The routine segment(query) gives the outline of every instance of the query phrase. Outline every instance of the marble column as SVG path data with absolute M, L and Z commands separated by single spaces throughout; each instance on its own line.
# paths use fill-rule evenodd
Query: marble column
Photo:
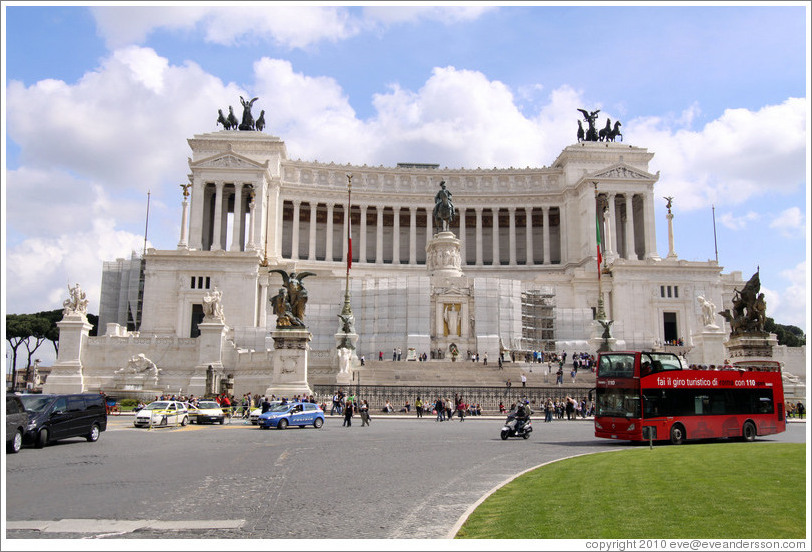
M 433 237 L 433 211 L 432 207 L 426 207 L 426 246 L 430 242 Z
M 611 261 L 617 258 L 617 250 L 616 213 L 616 194 L 614 193 L 609 194 L 608 205 L 609 209 L 608 214 L 607 228 L 606 245 L 608 249 L 606 253 L 607 258 Z
M 461 266 L 465 266 L 467 264 L 466 241 L 466 233 L 465 208 L 459 208 L 459 234 L 458 238 L 460 241 L 460 250 Z
M 515 215 L 516 207 L 509 207 L 509 265 L 514 266 L 517 264 L 516 259 L 516 234 Z
M 325 260 L 328 261 L 333 261 L 333 238 L 334 228 L 333 230 L 334 203 L 327 203 L 326 237 Z
M 206 183 L 198 178 L 193 179 L 192 194 L 190 233 L 190 249 L 202 250 L 203 246 L 203 235 L 205 227 L 204 218 L 208 212 L 205 199 L 206 189 Z
M 625 249 L 625 258 L 630 260 L 633 259 L 638 259 L 635 252 L 634 241 L 633 207 L 632 195 L 628 193 L 625 196 L 625 205 L 626 215 L 624 223 Z
M 669 209 L 666 217 L 668 221 L 668 231 L 669 251 L 667 255 L 667 259 L 676 259 L 677 255 L 675 252 L 674 245 L 673 222 L 673 218 L 674 216 Z
M 492 266 L 498 266 L 501 264 L 500 259 L 499 236 L 499 208 L 491 208 L 492 216 Z
M 400 264 L 400 206 L 393 206 L 393 215 L 394 217 L 393 221 L 392 256 L 392 264 Z
M 189 205 L 188 196 L 184 195 L 182 203 L 182 214 L 181 231 L 180 240 L 177 247 L 179 249 L 188 249 L 188 213 Z
M 220 181 L 216 181 L 215 184 L 216 188 L 215 199 L 215 208 L 213 224 L 214 228 L 213 233 L 211 248 L 212 251 L 217 251 L 223 249 L 222 244 L 222 215 L 223 211 L 222 207 L 223 201 L 223 194 L 224 182 Z
M 360 211 L 361 219 L 360 217 L 359 256 L 358 263 L 363 263 L 367 262 L 367 205 L 360 205 Z
M 308 256 L 308 260 L 313 261 L 316 257 L 316 234 L 317 212 L 317 203 L 310 201 L 310 216 L 309 233 Z
M 482 230 L 483 223 L 482 219 L 483 209 L 482 207 L 475 207 L 476 217 L 476 266 L 483 266 L 483 228 Z
M 257 250 L 255 239 L 256 205 L 255 194 L 252 188 L 249 194 L 249 206 L 250 224 L 248 230 L 248 241 L 246 245 L 246 250 L 251 251 Z
M 645 237 L 644 235 L 645 251 L 646 251 L 645 258 L 650 259 L 659 260 L 660 258 L 656 249 L 656 236 L 654 215 L 653 211 L 654 207 L 653 192 L 645 192 L 643 205 Z
M 534 265 L 533 249 L 532 220 L 533 207 L 525 207 L 526 219 L 526 265 Z
M 548 266 L 551 262 L 550 247 L 550 206 L 545 206 L 542 208 L 543 218 L 542 222 L 543 224 L 543 231 L 542 235 L 543 243 L 543 264 Z
M 231 251 L 242 251 L 243 224 L 242 199 L 243 183 L 235 183 L 234 204 L 232 227 L 232 242 L 230 246 Z
M 264 274 L 259 276 L 260 293 L 257 317 L 256 325 L 260 328 L 266 328 L 266 310 L 268 302 L 268 288 L 270 279 L 268 274 Z
M 291 254 L 291 259 L 296 260 L 299 258 L 299 253 L 300 215 L 301 200 L 292 200 L 293 210 L 292 237 Z
M 384 207 L 381 205 L 376 205 L 376 215 L 377 213 L 376 222 L 377 220 L 376 229 L 376 249 L 375 264 L 383 264 L 383 213 Z
M 409 209 L 410 213 L 410 224 L 409 257 L 409 264 L 413 265 L 416 264 L 416 207 L 410 205 Z

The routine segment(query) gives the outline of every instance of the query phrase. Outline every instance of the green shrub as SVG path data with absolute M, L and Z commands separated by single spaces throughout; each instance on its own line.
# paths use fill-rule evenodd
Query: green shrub
M 138 399 L 127 398 L 129 399 L 124 399 L 120 401 L 118 403 L 120 407 L 125 408 L 131 408 L 135 407 L 138 403 Z

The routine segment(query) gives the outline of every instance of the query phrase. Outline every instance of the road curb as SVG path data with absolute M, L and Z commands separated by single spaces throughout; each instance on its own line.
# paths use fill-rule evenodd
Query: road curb
M 498 490 L 515 479 L 527 473 L 537 469 L 551 464 L 578 457 L 611 452 L 617 452 L 625 449 L 618 448 L 595 452 L 574 455 L 546 462 L 527 469 L 514 475 L 498 484 L 487 492 L 474 503 L 470 505 L 457 521 L 446 536 L 445 539 L 454 539 L 457 533 L 468 518 L 476 509 L 480 505 L 489 497 Z

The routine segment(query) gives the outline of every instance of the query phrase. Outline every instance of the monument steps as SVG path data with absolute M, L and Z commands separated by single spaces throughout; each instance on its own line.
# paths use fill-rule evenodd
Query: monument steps
M 505 362 L 501 370 L 492 362 L 486 366 L 482 362 L 438 360 L 424 362 L 383 360 L 385 361 L 367 361 L 363 367 L 356 367 L 356 373 L 360 379 L 361 385 L 448 385 L 498 387 L 504 387 L 509 378 L 513 387 L 520 387 L 522 374 L 527 376 L 527 386 L 542 386 L 555 385 L 557 365 L 553 367 L 552 373 L 548 375 L 546 364 L 520 363 Z M 580 371 L 573 385 L 568 369 L 566 370 L 563 384 L 567 386 L 594 386 L 595 378 L 591 372 Z

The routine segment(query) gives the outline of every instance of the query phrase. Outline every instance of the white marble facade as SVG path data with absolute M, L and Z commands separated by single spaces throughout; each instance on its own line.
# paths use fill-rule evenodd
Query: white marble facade
M 595 219 L 603 225 L 603 252 L 610 275 L 602 278 L 604 301 L 618 344 L 628 348 L 648 348 L 674 337 L 689 343 L 703 325 L 696 296 L 703 295 L 718 305 L 729 305 L 734 287 L 742 287 L 741 273 L 723 274 L 716 262 L 692 262 L 658 256 L 655 237 L 654 188 L 660 175 L 647 172 L 653 152 L 623 143 L 582 143 L 566 147 L 549 167 L 518 169 L 455 169 L 342 165 L 288 159 L 284 141 L 261 132 L 221 131 L 189 138 L 190 196 L 178 218 L 184 225 L 177 250 L 148 250 L 144 259 L 144 294 L 137 335 L 124 331 L 133 302 L 133 272 L 140 264 L 136 259 L 105 264 L 99 326 L 118 333 L 91 339 L 83 360 L 85 381 L 101 385 L 134 354 L 143 353 L 157 362 L 172 389 L 188 387 L 188 374 L 213 364 L 217 377 L 235 376 L 234 392 L 263 391 L 276 320 L 267 302 L 282 284 L 279 274 L 267 274 L 273 268 L 316 273 L 304 282 L 309 294 L 305 319 L 310 333 L 309 379 L 327 383 L 335 372 L 335 333 L 344 295 L 348 221 L 353 239 L 350 290 L 358 340 L 357 356 L 391 358 L 392 348 L 428 353 L 439 337 L 449 337 L 437 301 L 439 285 L 427 266 L 427 245 L 437 230 L 432 227 L 433 198 L 442 179 L 452 193 L 457 215 L 450 229 L 459 241 L 459 256 L 454 262 L 466 284 L 464 301 L 443 297 L 439 305 L 453 304 L 458 311 L 458 335 L 467 347 L 496 359 L 501 343 L 512 348 L 522 344 L 521 292 L 543 288 L 555 290 L 555 350 L 588 351 L 598 294 Z M 185 359 L 200 330 L 203 298 L 216 287 L 221 291 L 225 328 L 221 352 L 216 359 Z M 352 174 L 352 208 L 347 219 L 347 174 Z M 160 338 L 166 340 L 167 351 L 153 350 Z M 133 346 L 133 339 L 151 341 Z

